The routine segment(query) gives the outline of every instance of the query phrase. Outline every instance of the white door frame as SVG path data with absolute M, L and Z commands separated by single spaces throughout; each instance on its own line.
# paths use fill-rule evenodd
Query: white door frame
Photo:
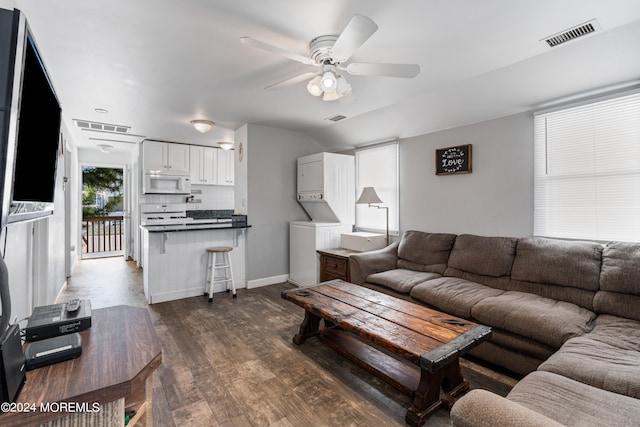
M 78 257 L 82 259 L 82 202 L 83 180 L 82 171 L 84 167 L 98 167 L 105 168 L 122 169 L 123 173 L 123 201 L 129 197 L 130 190 L 126 185 L 124 178 L 128 165 L 120 163 L 108 163 L 98 162 L 85 161 L 79 162 L 78 175 L 78 202 L 78 222 L 77 226 L 78 230 L 77 246 L 78 250 Z M 125 213 L 123 211 L 123 220 L 124 224 L 123 228 L 125 232 L 123 239 L 127 242 L 130 237 L 130 232 Z M 126 260 L 127 254 L 125 249 L 128 245 L 123 245 L 123 255 Z M 124 205 L 123 209 L 127 209 Z

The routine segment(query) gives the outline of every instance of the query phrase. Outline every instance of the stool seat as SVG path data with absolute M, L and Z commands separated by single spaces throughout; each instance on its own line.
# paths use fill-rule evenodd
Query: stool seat
M 233 279 L 233 275 L 231 266 L 231 262 L 229 254 L 234 248 L 222 246 L 220 247 L 210 247 L 206 249 L 207 253 L 207 267 L 205 277 L 205 290 L 204 295 L 209 297 L 209 302 L 213 302 L 213 291 L 215 283 L 225 283 L 227 293 L 231 288 L 233 298 L 236 298 L 236 291 Z M 218 277 L 216 277 L 216 270 L 223 270 L 218 273 Z
M 233 248 L 231 247 L 209 247 L 211 248 L 207 248 L 207 252 L 214 253 L 229 252 L 233 250 Z

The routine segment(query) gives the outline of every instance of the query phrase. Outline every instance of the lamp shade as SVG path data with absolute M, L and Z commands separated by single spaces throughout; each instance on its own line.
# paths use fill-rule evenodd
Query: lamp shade
M 383 203 L 375 191 L 374 187 L 364 187 L 360 196 L 356 202 L 356 204 L 376 204 Z

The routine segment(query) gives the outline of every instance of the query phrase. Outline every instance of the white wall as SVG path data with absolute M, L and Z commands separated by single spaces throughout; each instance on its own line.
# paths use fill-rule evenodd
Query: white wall
M 12 305 L 12 313 L 11 320 L 17 316 L 19 321 L 29 316 L 34 306 L 53 303 L 66 280 L 65 261 L 66 252 L 65 241 L 65 188 L 64 184 L 65 156 L 60 156 L 57 163 L 54 214 L 36 221 L 16 223 L 6 226 L 2 234 L 2 246 L 6 240 L 4 256 L 8 271 Z M 63 128 L 63 134 L 67 131 Z
M 252 287 L 251 280 L 263 280 L 262 284 L 268 284 L 271 278 L 278 280 L 289 274 L 289 241 L 288 222 L 294 220 L 308 220 L 307 215 L 296 200 L 296 178 L 297 158 L 303 156 L 324 151 L 325 148 L 303 133 L 285 130 L 260 125 L 248 124 L 244 157 L 247 164 L 247 191 L 248 221 L 252 227 L 248 231 L 247 254 L 249 287 Z
M 414 229 L 435 232 L 466 233 L 493 236 L 531 236 L 533 231 L 533 117 L 529 112 L 471 125 L 401 140 L 400 145 L 400 226 L 402 231 Z M 472 143 L 472 173 L 466 174 L 435 176 L 435 149 Z

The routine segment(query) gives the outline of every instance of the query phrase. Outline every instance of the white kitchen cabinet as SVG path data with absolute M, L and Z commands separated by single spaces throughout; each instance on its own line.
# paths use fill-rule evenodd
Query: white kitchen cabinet
M 143 141 L 143 161 L 144 169 L 165 172 L 189 172 L 189 146 L 184 144 L 171 143 L 149 140 Z
M 217 167 L 217 184 L 219 185 L 234 186 L 234 150 L 218 150 Z
M 196 146 L 190 146 L 189 150 L 191 182 L 192 185 L 216 185 L 217 176 L 216 174 L 217 168 L 218 149 L 210 147 Z

